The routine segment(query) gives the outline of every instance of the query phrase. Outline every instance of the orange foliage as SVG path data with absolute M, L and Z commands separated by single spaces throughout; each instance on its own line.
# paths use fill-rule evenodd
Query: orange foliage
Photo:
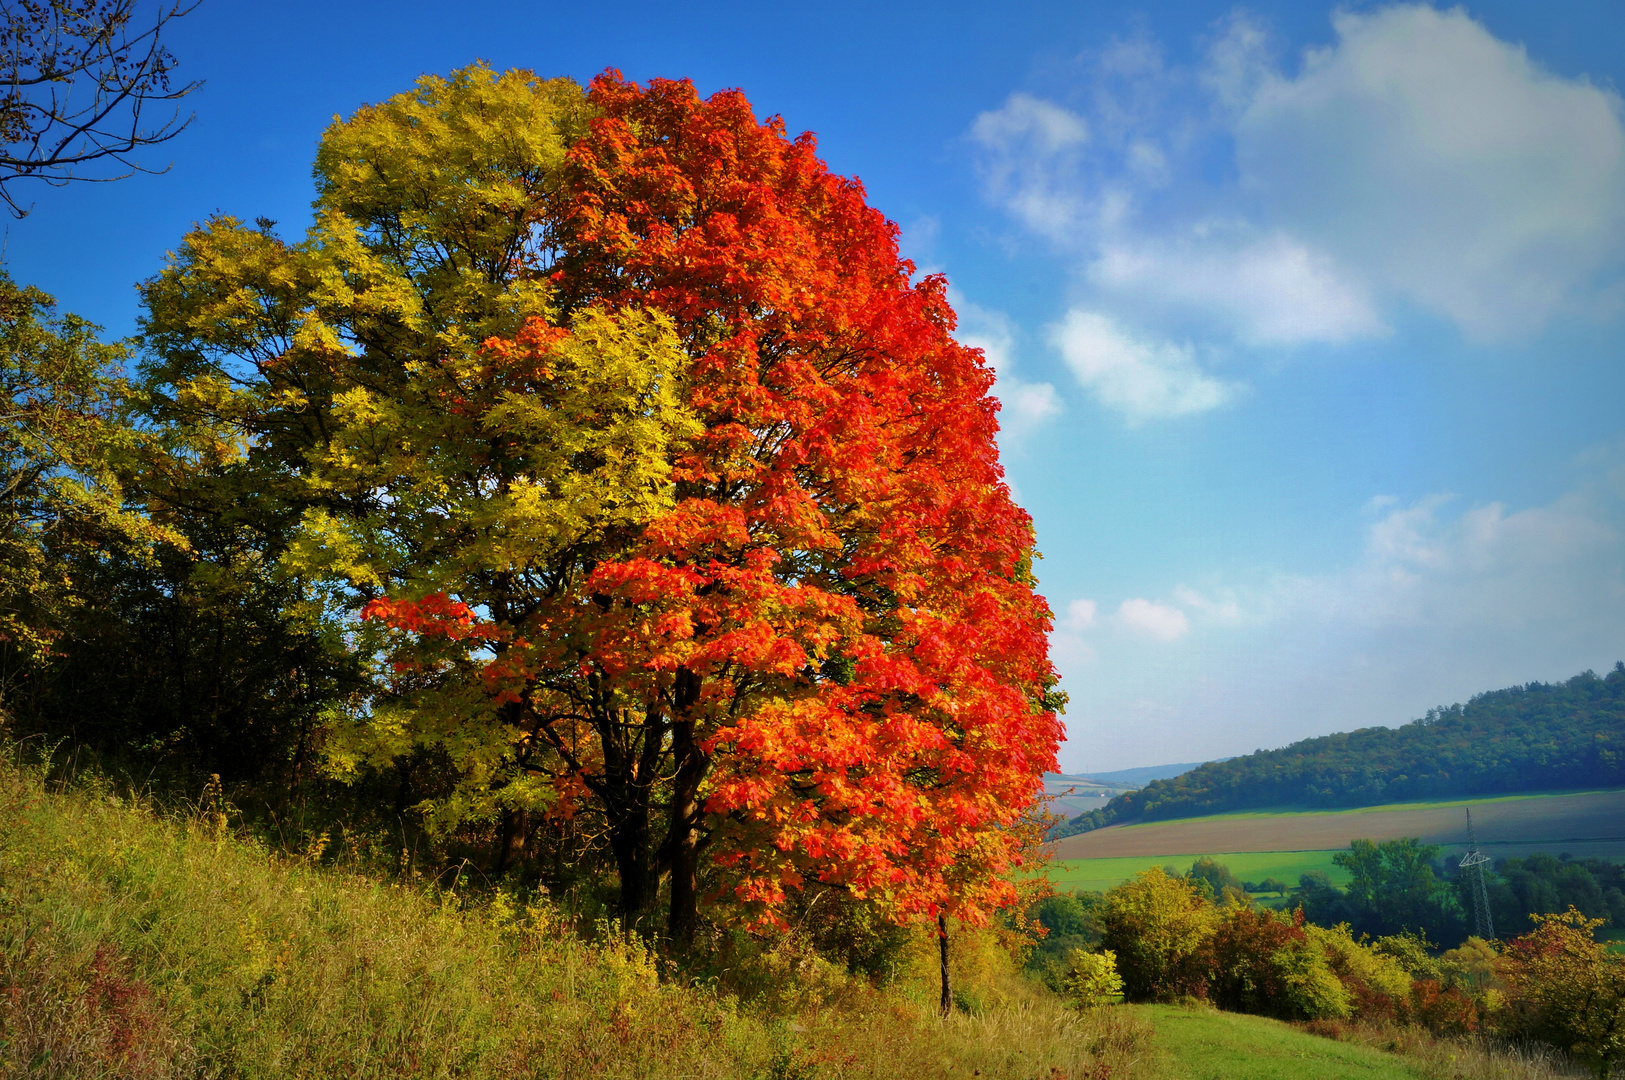
M 585 310 L 654 309 L 671 316 L 691 362 L 681 392 L 703 428 L 675 452 L 675 504 L 606 554 L 556 599 L 516 618 L 480 617 L 443 597 L 373 602 L 365 614 L 421 636 L 483 637 L 497 644 L 486 682 L 557 755 L 556 782 L 606 791 L 658 770 L 671 810 L 657 868 L 680 872 L 682 844 L 708 852 L 711 881 L 768 920 L 788 892 L 815 880 L 879 902 L 898 919 L 948 913 L 976 923 L 1015 895 L 1003 875 L 1021 857 L 1018 821 L 1033 803 L 1062 733 L 1049 696 L 1055 677 L 1046 651 L 1051 612 L 1033 589 L 1031 520 L 1012 500 L 997 459 L 993 374 L 978 351 L 957 344 L 943 278 L 921 278 L 897 252 L 896 228 L 868 204 L 859 182 L 829 173 L 808 134 L 791 140 L 777 117 L 761 123 L 737 90 L 701 99 L 686 80 L 633 84 L 610 72 L 593 81 L 589 97 L 601 114 L 571 152 L 555 215 L 559 259 L 549 276 L 566 319 Z M 588 700 L 619 702 L 616 723 L 641 732 L 635 754 L 602 727 L 596 749 L 573 734 L 592 725 Z M 517 352 L 490 347 L 493 364 Z

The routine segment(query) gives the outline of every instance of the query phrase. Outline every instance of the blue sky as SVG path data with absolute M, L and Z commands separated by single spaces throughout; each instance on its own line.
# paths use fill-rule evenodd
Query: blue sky
M 999 369 L 1009 480 L 1038 525 L 1042 587 L 1059 616 L 1053 648 L 1071 700 L 1063 768 L 1103 770 L 1229 755 L 1329 731 L 1402 722 L 1481 690 L 1607 668 L 1625 657 L 1625 111 L 1620 98 L 1625 17 L 1614 5 L 1556 2 L 1426 6 L 1207 3 L 964 5 L 241 3 L 207 0 L 171 36 L 186 75 L 204 79 L 193 128 L 149 158 L 169 174 L 32 192 L 34 213 L 7 231 L 9 269 L 119 335 L 134 329 L 136 282 L 155 273 L 189 224 L 215 211 L 275 218 L 292 234 L 308 220 L 313 147 L 330 119 L 475 59 L 584 80 L 612 65 L 634 78 L 690 76 L 703 92 L 735 86 L 795 131 L 814 130 L 833 169 L 861 177 L 920 267 L 949 275 L 965 341 L 982 346 Z

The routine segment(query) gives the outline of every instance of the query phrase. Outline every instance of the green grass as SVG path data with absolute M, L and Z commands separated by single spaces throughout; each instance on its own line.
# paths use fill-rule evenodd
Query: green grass
M 933 945 L 923 932 L 891 983 L 880 988 L 822 959 L 795 939 L 718 938 L 721 977 L 696 984 L 676 965 L 609 931 L 584 937 L 545 899 L 529 907 L 497 893 L 480 898 L 440 893 L 283 857 L 231 832 L 215 814 L 165 812 L 91 784 L 62 793 L 0 755 L 0 1077 L 141 1079 L 199 1078 L 582 1078 L 686 1077 L 692 1080 L 1002 1078 L 1066 1075 L 1150 1080 L 1134 1063 L 1147 1055 L 1149 1030 L 1125 1010 L 1083 1016 L 1019 975 L 989 934 L 955 932 L 955 983 L 977 1008 L 940 1021 L 934 1014 Z
M 1132 1007 L 1137 1015 L 1153 1026 L 1159 1059 L 1156 1075 L 1167 1080 L 1417 1080 L 1426 1075 L 1395 1056 L 1361 1045 L 1318 1037 L 1273 1019 L 1204 1009 L 1149 1005 Z
M 1171 865 L 1184 873 L 1201 854 L 1187 854 L 1171 856 L 1142 856 L 1065 860 L 1056 860 L 1049 865 L 1049 877 L 1058 890 L 1104 891 L 1151 867 Z M 1302 874 L 1318 871 L 1327 873 L 1334 885 L 1346 885 L 1350 877 L 1347 871 L 1333 864 L 1332 859 L 1340 849 L 1313 851 L 1242 852 L 1215 854 L 1211 857 L 1243 881 L 1259 882 L 1271 876 L 1294 886 Z

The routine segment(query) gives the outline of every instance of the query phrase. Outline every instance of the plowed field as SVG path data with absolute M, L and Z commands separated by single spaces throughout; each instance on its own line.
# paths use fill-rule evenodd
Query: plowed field
M 1345 848 L 1354 837 L 1382 840 L 1413 836 L 1443 846 L 1447 852 L 1466 846 L 1466 807 L 1470 807 L 1480 843 L 1486 853 L 1498 858 L 1537 851 L 1568 852 L 1577 857 L 1625 857 L 1625 790 L 1611 791 L 1533 795 L 1382 806 L 1342 811 L 1284 811 L 1218 815 L 1161 822 L 1114 826 L 1066 838 L 1054 844 L 1055 858 L 1063 860 L 1140 856 L 1188 856 L 1210 853 L 1309 851 Z

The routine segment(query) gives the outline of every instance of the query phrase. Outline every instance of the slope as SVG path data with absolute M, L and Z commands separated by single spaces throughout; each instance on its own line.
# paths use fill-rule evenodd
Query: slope
M 1103 808 L 1074 818 L 1052 834 L 1058 838 L 1121 822 L 1163 820 L 1270 807 L 1345 808 L 1429 799 L 1625 786 L 1625 663 L 1620 663 L 1603 679 L 1588 671 L 1559 684 L 1532 683 L 1474 696 L 1467 704 L 1434 709 L 1425 717 L 1398 728 L 1375 727 L 1300 741 L 1289 746 L 1211 763 L 1114 798 Z

